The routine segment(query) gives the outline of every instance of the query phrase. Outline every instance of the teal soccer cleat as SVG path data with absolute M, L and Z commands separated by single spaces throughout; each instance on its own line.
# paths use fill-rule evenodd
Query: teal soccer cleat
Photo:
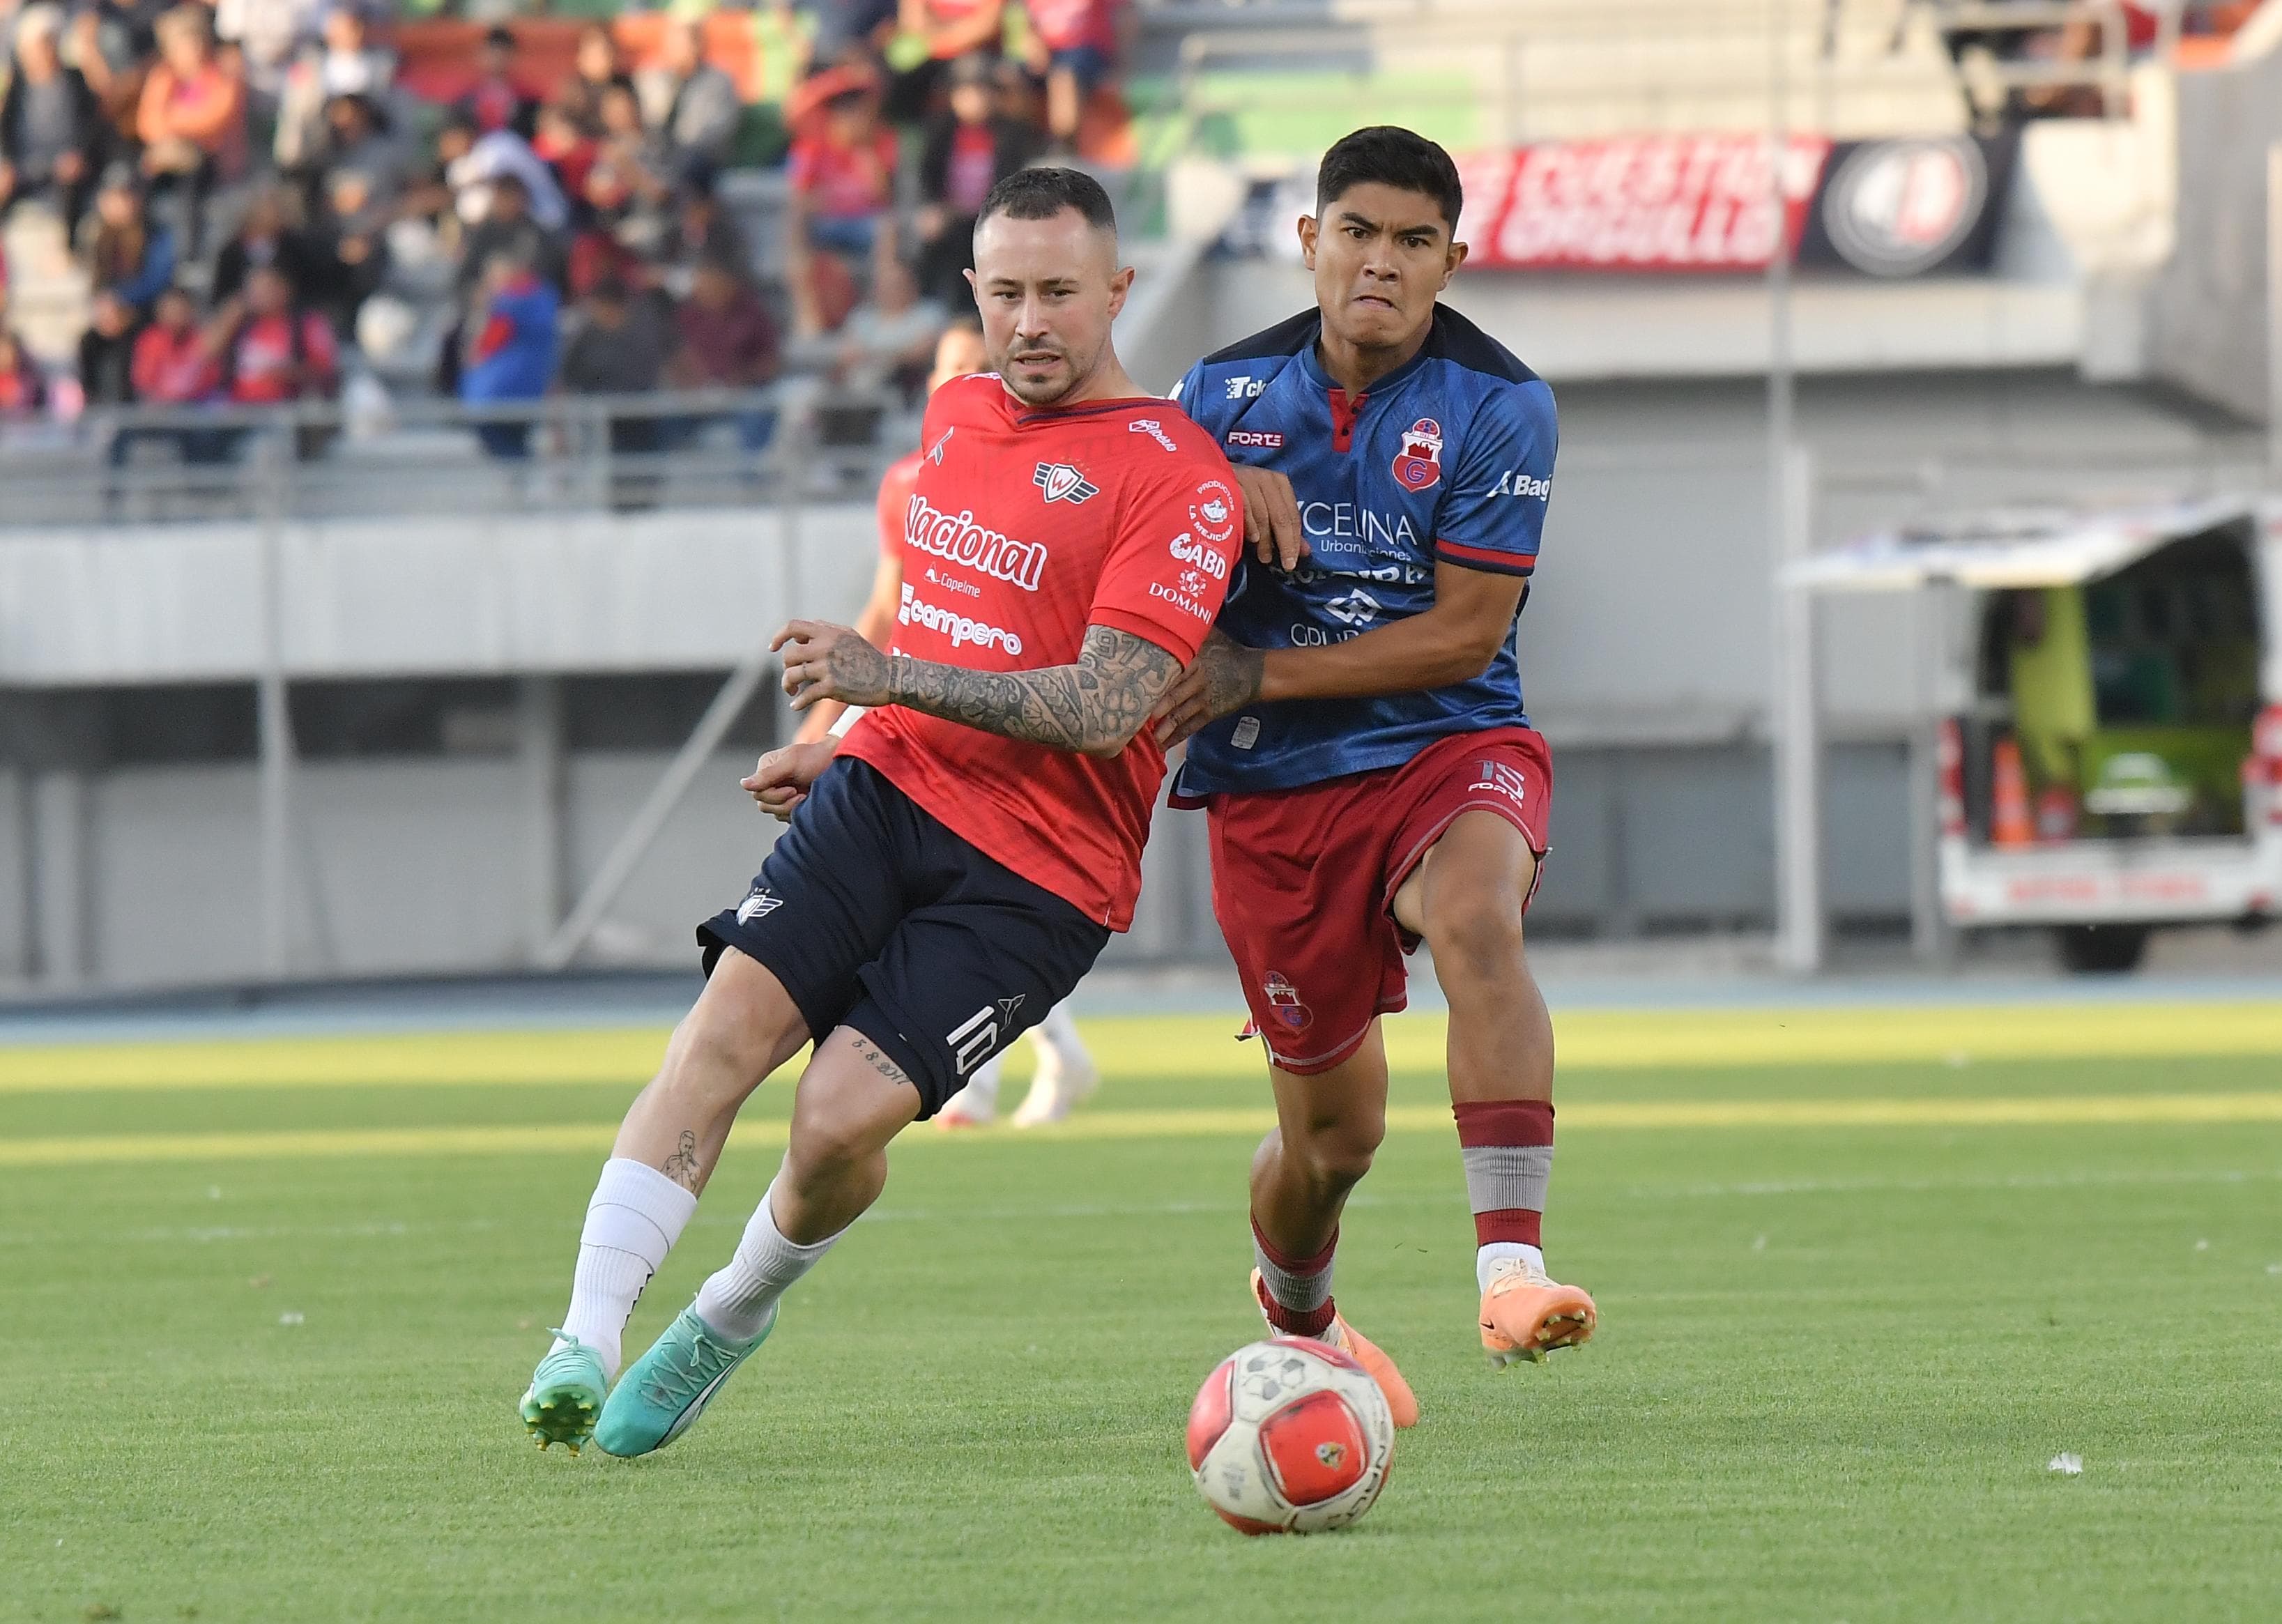
M 594 1431 L 595 1442 L 609 1455 L 632 1457 L 653 1452 L 673 1441 L 697 1419 L 730 1374 L 766 1340 L 775 1323 L 775 1309 L 759 1334 L 742 1343 L 723 1340 L 707 1326 L 693 1307 L 685 1309 L 643 1356 L 626 1371 L 606 1404 Z
M 519 1407 L 528 1432 L 542 1450 L 556 1441 L 566 1444 L 574 1457 L 592 1436 L 609 1385 L 598 1354 L 575 1338 L 558 1331 L 553 1333 L 562 1341 L 540 1361 Z

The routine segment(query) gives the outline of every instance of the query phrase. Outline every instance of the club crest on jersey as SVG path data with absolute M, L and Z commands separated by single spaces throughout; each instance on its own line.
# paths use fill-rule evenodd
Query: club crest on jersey
M 1403 435 L 1401 448 L 1393 460 L 1391 468 L 1396 478 L 1408 491 L 1424 491 L 1438 484 L 1441 477 L 1440 457 L 1443 441 L 1440 423 L 1430 418 L 1421 418 Z
M 1040 462 L 1034 470 L 1034 482 L 1044 493 L 1044 500 L 1049 503 L 1066 501 L 1075 505 L 1082 503 L 1098 493 L 1098 487 L 1086 479 L 1075 467 L 1064 463 Z
M 1295 1034 L 1305 1032 L 1313 1022 L 1312 1011 L 1300 1000 L 1299 993 L 1292 983 L 1279 972 L 1269 970 L 1263 980 L 1262 989 L 1272 1015 L 1286 1031 Z

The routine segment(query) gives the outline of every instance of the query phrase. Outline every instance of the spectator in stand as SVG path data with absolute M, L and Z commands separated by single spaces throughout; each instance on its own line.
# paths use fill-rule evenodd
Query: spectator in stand
M 138 311 L 147 311 L 173 279 L 177 260 L 173 230 L 166 223 L 149 219 L 133 170 L 122 162 L 106 171 L 89 219 L 82 223 L 81 253 L 92 288 L 114 292 Z
M 1026 167 L 1040 154 L 1036 129 L 999 113 L 990 59 L 972 52 L 951 64 L 949 108 L 929 125 L 917 176 L 922 203 L 916 220 L 920 291 L 954 309 L 973 303 L 964 274 L 973 264 L 972 233 L 983 200 L 995 183 Z
M 482 267 L 479 300 L 467 327 L 457 393 L 463 402 L 477 407 L 542 400 L 555 374 L 557 349 L 559 300 L 555 287 L 520 253 L 511 251 L 497 253 Z M 497 458 L 520 458 L 528 455 L 528 422 L 485 422 L 476 431 L 485 450 Z
M 353 173 L 364 176 L 369 194 L 377 202 L 392 202 L 401 194 L 406 164 L 403 151 L 391 132 L 385 113 L 373 98 L 360 93 L 335 97 L 326 105 L 324 140 L 311 154 L 315 189 L 321 194 L 343 174 Z
M 213 0 L 213 32 L 221 42 L 236 51 L 251 109 L 259 116 L 277 106 L 291 62 L 318 35 L 322 0 Z
M 395 53 L 371 42 L 366 14 L 354 4 L 341 4 L 324 12 L 321 42 L 307 46 L 288 71 L 272 152 L 276 163 L 290 171 L 308 173 L 320 164 L 319 150 L 328 142 L 328 107 L 335 98 L 349 96 L 367 97 L 373 106 L 375 128 L 384 131 L 398 121 L 387 109 L 396 67 Z
M 1120 50 L 1119 26 L 1124 0 L 1026 0 L 1030 25 L 1028 66 L 1046 84 L 1046 125 L 1053 150 L 1060 154 L 1075 153 L 1084 104 L 1114 70 Z
M 215 260 L 211 294 L 219 306 L 243 293 L 251 271 L 274 266 L 305 296 L 317 288 L 326 277 L 325 256 L 314 239 L 293 224 L 298 212 L 292 194 L 282 186 L 269 185 L 254 193 L 235 234 L 221 248 Z
M 75 230 L 98 173 L 108 141 L 101 107 L 80 71 L 64 66 L 58 53 L 65 21 L 59 6 L 41 3 L 26 7 L 16 19 L 14 67 L 0 101 L 0 219 L 27 198 L 42 199 L 61 217 L 67 237 Z
M 645 283 L 648 265 L 624 230 L 633 206 L 633 190 L 614 164 L 607 161 L 595 164 L 588 172 L 583 201 L 586 223 L 572 238 L 567 257 L 567 285 L 574 296 L 583 297 L 597 282 L 613 278 L 638 286 Z
M 593 135 L 583 127 L 570 104 L 558 99 L 540 108 L 536 115 L 532 150 L 548 166 L 570 206 L 575 223 L 584 225 L 586 182 L 599 156 L 600 147 Z
M 491 211 L 499 180 L 512 175 L 521 186 L 529 215 L 543 232 L 558 232 L 568 224 L 569 206 L 549 168 L 521 137 L 508 130 L 481 132 L 465 120 L 456 116 L 447 122 L 439 137 L 437 149 L 445 183 L 451 191 L 451 205 L 464 226 L 478 226 Z
M 614 395 L 652 392 L 658 387 L 667 341 L 651 302 L 613 276 L 599 280 L 581 300 L 579 330 L 565 349 L 558 382 L 563 391 L 578 395 Z M 613 455 L 655 454 L 661 443 L 661 419 L 654 415 L 612 416 L 608 423 L 609 447 Z M 648 504 L 655 495 L 655 475 L 622 471 L 613 476 L 612 505 L 622 509 Z
M 48 391 L 43 372 L 15 331 L 0 327 L 0 422 L 18 422 L 38 418 L 47 404 Z
M 84 403 L 89 408 L 127 406 L 135 403 L 134 356 L 139 335 L 136 310 L 113 291 L 98 291 L 90 301 L 89 321 L 79 341 L 77 370 Z
M 175 286 L 159 294 L 151 320 L 136 336 L 133 346 L 132 380 L 135 396 L 146 406 L 176 406 L 195 404 L 210 397 L 219 379 L 214 352 L 198 324 L 197 305 L 189 291 Z
M 74 14 L 70 23 L 71 58 L 98 101 L 113 144 L 134 143 L 140 95 L 150 66 L 157 55 L 156 21 L 167 8 L 167 0 L 94 0 Z
M 636 96 L 621 86 L 606 86 L 600 98 L 602 129 L 596 167 L 609 172 L 597 194 L 589 197 L 617 236 L 640 253 L 653 256 L 660 251 L 669 227 L 668 212 L 673 195 L 671 161 L 664 143 L 644 128 Z
M 896 76 L 889 93 L 890 110 L 898 121 L 915 122 L 926 114 L 943 82 L 950 62 L 971 52 L 999 53 L 1005 22 L 1005 0 L 900 0 L 899 22 L 902 33 L 916 37 L 926 47 L 927 58 L 915 68 Z
M 884 268 L 875 285 L 873 299 L 855 309 L 835 335 L 839 341 L 834 369 L 835 378 L 852 392 L 867 395 L 893 387 L 910 398 L 917 392 L 929 371 L 935 346 L 947 322 L 943 306 L 934 299 L 920 298 L 912 274 L 898 262 Z
M 489 186 L 488 211 L 463 237 L 458 285 L 463 296 L 476 292 L 487 267 L 501 256 L 511 257 L 559 288 L 563 279 L 563 256 L 555 237 L 532 215 L 530 193 L 520 175 L 502 172 Z
M 164 195 L 175 206 L 186 253 L 194 258 L 200 251 L 206 200 L 215 183 L 235 178 L 243 167 L 245 143 L 244 86 L 215 57 L 207 12 L 193 3 L 167 12 L 157 24 L 160 57 L 144 83 L 139 101 L 136 132 L 143 144 L 142 170 L 152 183 L 154 197 Z
M 710 262 L 728 266 L 740 277 L 750 275 L 754 262 L 751 249 L 743 231 L 722 206 L 710 178 L 685 185 L 680 195 L 679 213 L 666 257 L 685 272 L 693 271 L 697 264 Z
M 713 173 L 727 162 L 743 111 L 739 93 L 731 76 L 705 59 L 703 24 L 690 19 L 671 24 L 664 34 L 663 65 L 639 80 L 646 126 L 659 141 L 670 179 L 678 183 Z
M 894 134 L 881 120 L 881 99 L 876 89 L 868 86 L 844 89 L 826 101 L 819 128 L 794 142 L 790 156 L 790 253 L 799 330 L 807 335 L 826 330 L 810 294 L 817 281 L 804 262 L 811 252 L 827 253 L 862 267 L 867 260 L 874 270 L 896 257 L 892 210 L 898 152 Z
M 511 70 L 519 46 L 513 30 L 496 24 L 486 32 L 479 62 L 479 76 L 476 83 L 454 105 L 457 113 L 484 133 L 504 128 L 532 141 L 537 131 L 538 105 L 524 94 Z
M 777 329 L 757 290 L 735 269 L 721 263 L 701 261 L 694 272 L 689 296 L 675 312 L 675 345 L 667 366 L 668 381 L 677 389 L 753 389 L 774 380 L 781 367 L 781 349 Z M 748 451 L 765 447 L 775 425 L 775 412 L 763 410 L 736 414 L 740 442 Z
M 635 83 L 622 64 L 614 37 L 607 26 L 595 22 L 581 32 L 576 47 L 573 80 L 558 93 L 586 128 L 600 128 L 602 95 L 607 89 L 617 85 L 633 93 Z
M 254 266 L 247 274 L 242 296 L 222 304 L 213 321 L 209 344 L 221 361 L 224 395 L 234 405 L 263 405 L 333 397 L 339 384 L 339 356 L 331 328 L 318 314 L 300 307 L 295 289 L 277 265 Z
M 883 57 L 897 29 L 901 0 L 813 0 L 814 32 L 811 42 L 811 61 L 825 66 Z
M 386 230 L 397 214 L 392 200 L 375 195 L 373 178 L 360 171 L 345 169 L 329 172 L 312 237 L 323 271 L 311 295 L 342 334 L 353 333 L 360 309 L 384 284 L 390 264 L 390 248 Z

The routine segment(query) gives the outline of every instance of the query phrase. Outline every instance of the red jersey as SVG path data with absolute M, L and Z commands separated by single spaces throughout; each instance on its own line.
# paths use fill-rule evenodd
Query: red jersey
M 918 478 L 903 510 L 904 583 L 894 651 L 978 671 L 1011 672 L 1075 664 L 1089 626 L 1112 626 L 1191 661 L 1219 610 L 1239 544 L 1243 513 L 1229 466 L 1214 442 L 1173 404 L 1148 398 L 1096 402 L 1063 411 L 1027 410 L 990 374 L 947 382 L 928 405 Z M 1100 759 L 1014 741 L 896 706 L 869 711 L 849 733 L 841 749 L 873 765 L 912 800 L 977 849 L 1116 931 L 1129 928 L 1140 884 L 1140 857 L 1166 758 L 1145 727 L 1116 758 Z
M 923 454 L 915 451 L 889 467 L 882 478 L 875 506 L 882 558 L 902 559 L 904 517 L 924 462 Z
M 899 150 L 893 132 L 883 128 L 875 131 L 867 145 L 843 145 L 821 134 L 795 141 L 788 155 L 790 184 L 819 215 L 829 218 L 857 218 L 881 213 L 892 204 Z

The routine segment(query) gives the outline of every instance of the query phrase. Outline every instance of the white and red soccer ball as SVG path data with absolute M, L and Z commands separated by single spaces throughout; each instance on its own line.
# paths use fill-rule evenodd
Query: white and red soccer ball
M 1188 1457 L 1199 1492 L 1222 1519 L 1246 1535 L 1320 1532 L 1347 1526 L 1369 1510 L 1383 1487 L 1391 1465 L 1394 1429 L 1386 1401 L 1374 1380 L 1351 1356 L 1311 1339 L 1277 1337 L 1247 1345 L 1222 1362 L 1203 1383 L 1186 1426 Z

